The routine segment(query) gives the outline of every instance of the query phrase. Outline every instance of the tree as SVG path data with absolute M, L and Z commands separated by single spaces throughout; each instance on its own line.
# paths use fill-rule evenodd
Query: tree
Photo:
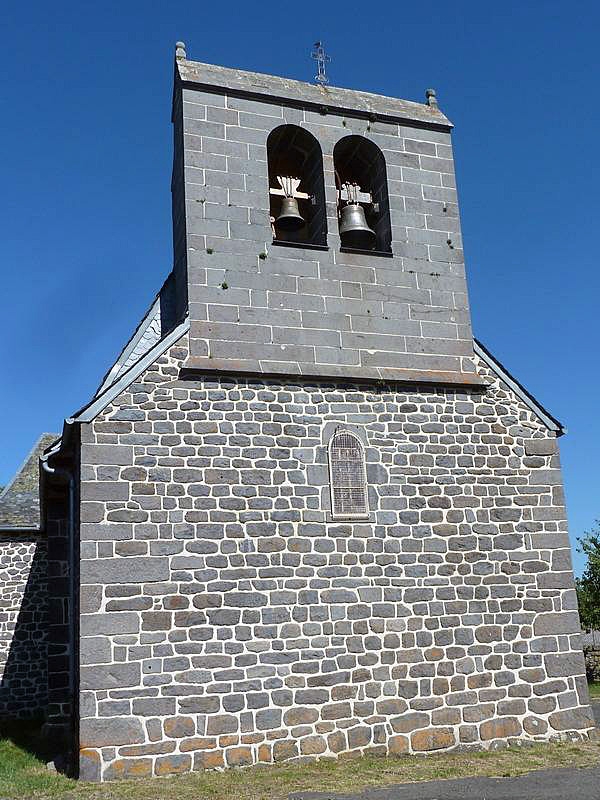
M 593 529 L 585 533 L 583 537 L 578 538 L 578 550 L 586 556 L 587 560 L 582 576 L 576 580 L 576 585 L 580 617 L 582 626 L 586 630 L 600 630 L 600 520 L 596 520 Z

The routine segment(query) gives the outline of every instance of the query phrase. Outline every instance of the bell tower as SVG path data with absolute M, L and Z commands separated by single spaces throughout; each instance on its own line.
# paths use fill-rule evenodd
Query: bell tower
M 478 747 L 495 749 L 502 742 L 586 738 L 592 730 L 557 442 L 563 427 L 472 336 L 448 121 L 429 90 L 426 104 L 197 63 L 178 45 L 175 61 L 173 207 L 175 269 L 93 399 L 65 422 L 62 438 L 44 453 L 43 502 L 56 585 L 52 602 L 61 612 L 56 652 L 49 660 L 52 718 L 69 730 L 82 777 L 95 780 L 374 752 L 393 754 Z
M 452 125 L 439 108 L 431 90 L 425 104 L 188 61 L 183 44 L 177 44 L 173 112 L 175 143 L 172 191 L 176 289 L 179 314 L 190 311 L 190 369 L 271 375 L 412 381 L 437 384 L 477 385 L 469 310 L 450 136 Z

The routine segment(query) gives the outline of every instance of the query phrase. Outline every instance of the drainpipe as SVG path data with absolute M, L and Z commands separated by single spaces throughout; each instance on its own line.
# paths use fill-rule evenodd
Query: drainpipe
M 69 557 L 68 590 L 68 621 L 71 640 L 68 653 L 68 679 L 69 697 L 71 709 L 71 724 L 74 729 L 75 723 L 76 702 L 75 693 L 75 632 L 74 628 L 75 578 L 75 537 L 74 533 L 75 523 L 75 480 L 72 472 L 64 468 L 50 467 L 47 461 L 42 461 L 42 467 L 45 472 L 57 478 L 65 479 L 68 484 L 68 525 L 67 532 Z

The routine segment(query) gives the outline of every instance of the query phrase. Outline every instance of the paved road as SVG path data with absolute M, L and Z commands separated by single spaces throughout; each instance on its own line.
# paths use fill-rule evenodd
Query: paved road
M 588 769 L 556 769 L 536 771 L 517 778 L 475 778 L 394 785 L 373 789 L 368 789 L 361 793 L 350 795 L 346 794 L 301 792 L 290 795 L 290 800 L 597 800 L 600 796 L 600 767 Z
M 303 792 L 290 795 L 290 800 L 576 800 L 600 800 L 600 767 L 581 769 L 555 769 L 536 771 L 517 778 L 474 778 L 393 785 L 379 788 L 371 788 L 356 794 L 347 794 Z M 600 699 L 591 703 L 596 723 L 600 728 Z

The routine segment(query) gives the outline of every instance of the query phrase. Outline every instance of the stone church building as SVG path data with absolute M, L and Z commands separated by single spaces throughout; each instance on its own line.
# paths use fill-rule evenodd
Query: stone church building
M 557 442 L 564 429 L 472 335 L 451 145 L 451 126 L 430 90 L 425 104 L 193 62 L 177 44 L 173 101 L 174 159 L 172 181 L 174 268 L 91 402 L 66 421 L 62 435 L 41 457 L 41 505 L 49 590 L 47 731 L 71 751 L 83 779 L 100 780 L 360 752 L 399 754 L 588 735 L 591 726 Z

